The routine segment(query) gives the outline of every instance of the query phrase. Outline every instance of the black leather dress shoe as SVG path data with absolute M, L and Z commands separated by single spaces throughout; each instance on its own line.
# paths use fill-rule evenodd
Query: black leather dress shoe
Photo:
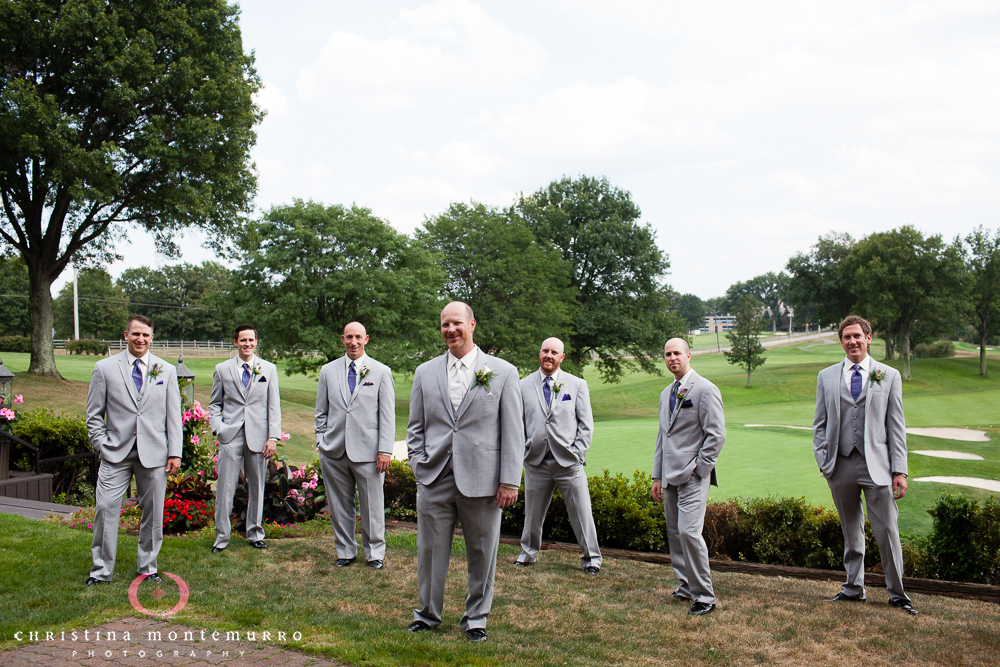
M 589 565 L 584 568 L 584 572 L 587 574 L 594 575 L 598 574 L 600 570 L 597 566 Z
M 890 599 L 889 604 L 894 607 L 899 608 L 903 610 L 908 614 L 913 615 L 917 615 L 920 613 L 913 608 L 910 601 L 905 599 Z
M 147 575 L 146 580 L 151 581 L 157 583 L 161 583 L 162 581 L 161 577 L 156 573 L 152 573 L 152 574 Z
M 693 600 L 686 596 L 681 594 L 676 590 L 671 593 L 671 597 L 677 599 L 688 602 L 692 602 Z
M 512 564 L 516 567 L 519 567 L 526 568 L 532 565 L 533 563 L 518 561 L 516 561 Z
M 212 553 L 218 553 L 223 551 L 227 548 L 225 547 L 221 547 L 213 546 L 212 549 Z
M 334 565 L 337 567 L 347 567 L 355 561 L 355 558 L 347 559 L 341 558 L 336 561 Z
M 424 631 L 428 631 L 433 629 L 430 625 L 423 621 L 417 620 L 410 624 L 405 631 L 414 633 Z
M 84 584 L 85 587 L 91 587 L 100 584 L 110 583 L 105 581 L 97 579 L 93 577 L 89 577 Z
M 374 570 L 379 570 L 383 568 L 384 564 L 382 560 L 372 560 L 367 563 L 368 567 Z
M 856 596 L 851 596 L 846 594 L 840 591 L 834 598 L 824 601 L 847 602 L 864 602 L 867 600 L 863 594 Z
M 252 541 L 248 540 L 248 542 L 253 548 L 260 549 L 264 549 L 268 548 L 266 544 L 263 540 Z
M 481 628 L 474 628 L 466 631 L 466 639 L 470 642 L 483 642 L 487 640 L 487 634 L 485 630 Z
M 710 613 L 714 610 L 716 605 L 711 603 L 695 602 L 692 606 L 688 613 L 692 615 L 704 615 Z

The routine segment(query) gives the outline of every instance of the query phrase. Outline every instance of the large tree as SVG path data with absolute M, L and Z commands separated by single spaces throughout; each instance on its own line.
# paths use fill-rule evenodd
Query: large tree
M 612 186 L 607 180 L 583 176 L 575 180 L 565 177 L 529 196 L 520 198 L 516 206 L 542 245 L 556 247 L 571 267 L 570 283 L 577 291 L 578 307 L 573 314 L 568 357 L 577 367 L 582 367 L 596 354 L 597 367 L 605 381 L 618 382 L 628 367 L 659 374 L 663 345 L 667 339 L 683 333 L 685 324 L 670 308 L 670 291 L 663 285 L 670 264 L 667 255 L 656 246 L 655 234 L 650 225 L 638 222 L 642 213 L 628 192 Z
M 736 324 L 726 335 L 731 345 L 731 350 L 723 353 L 729 363 L 738 366 L 747 372 L 747 387 L 751 387 L 751 376 L 753 371 L 765 363 L 764 348 L 759 340 L 760 331 L 767 325 L 768 319 L 764 312 L 764 305 L 751 295 L 744 294 L 738 298 L 735 306 L 730 312 L 736 315 Z
M 251 55 L 243 54 L 237 7 L 222 0 L 0 0 L 0 190 L 4 214 L 0 221 L 0 237 L 23 257 L 29 271 L 32 332 L 31 372 L 58 376 L 51 345 L 53 315 L 50 286 L 75 256 L 92 259 L 115 257 L 115 244 L 141 229 L 151 233 L 162 253 L 175 256 L 174 233 L 190 225 L 209 229 L 211 241 L 221 244 L 251 207 L 256 185 L 248 155 L 261 114 L 251 99 L 260 86 Z
M 220 263 L 207 261 L 200 265 L 182 264 L 166 266 L 158 269 L 142 267 L 125 270 L 117 281 L 128 297 L 130 313 L 149 316 L 154 322 L 157 338 L 173 340 L 229 340 L 231 321 L 227 310 L 218 300 L 220 293 L 229 289 L 231 271 Z
M 988 377 L 988 370 L 986 354 L 986 340 L 1000 332 L 1000 229 L 991 236 L 987 230 L 981 226 L 965 237 L 966 263 L 969 290 L 968 313 L 969 319 L 979 338 L 980 350 L 980 376 Z
M 875 326 L 880 321 L 891 323 L 886 326 L 898 335 L 900 352 L 903 360 L 903 380 L 912 380 L 909 357 L 911 334 L 917 319 L 925 320 L 925 326 L 955 310 L 955 305 L 965 299 L 962 278 L 964 268 L 959 244 L 947 245 L 939 235 L 926 237 L 910 225 L 888 232 L 871 234 L 855 244 L 845 262 L 845 269 L 851 277 L 851 289 L 859 309 Z
M 685 294 L 678 297 L 675 301 L 675 309 L 678 316 L 683 319 L 688 330 L 696 330 L 703 326 L 705 322 L 705 318 L 709 310 L 704 301 L 694 294 Z
M 0 336 L 12 335 L 25 336 L 30 335 L 30 318 L 28 306 L 29 280 L 27 268 L 23 261 L 20 257 L 6 256 L 0 256 Z
M 773 331 L 777 331 L 777 325 L 781 318 L 781 310 L 786 298 L 789 276 L 783 272 L 776 273 L 768 272 L 744 282 L 739 282 L 731 286 L 726 293 L 727 310 L 733 312 L 741 296 L 748 295 L 759 301 L 769 312 Z
M 799 253 L 789 259 L 786 267 L 791 275 L 786 290 L 786 300 L 796 313 L 796 320 L 801 323 L 814 322 L 820 326 L 836 324 L 851 312 L 854 305 L 854 298 L 849 277 L 845 272 L 844 262 L 856 241 L 847 233 L 833 233 L 820 237 L 809 253 Z
M 573 305 L 574 292 L 569 286 L 570 267 L 557 250 L 549 246 L 541 247 L 523 220 L 516 213 L 474 203 L 452 203 L 445 212 L 428 220 L 417 234 L 418 241 L 435 253 L 446 275 L 443 292 L 446 299 L 463 301 L 472 306 L 477 323 L 474 341 L 486 352 L 504 358 L 526 373 L 538 368 L 538 351 L 543 340 L 551 336 L 566 338 Z
M 129 315 L 128 301 L 120 286 L 115 284 L 107 271 L 101 268 L 84 268 L 78 271 L 77 293 L 80 337 L 86 339 L 96 339 L 117 340 L 123 336 Z M 54 322 L 57 338 L 72 339 L 74 334 L 73 284 L 70 280 L 61 289 L 54 305 Z
M 242 264 L 234 273 L 230 290 L 235 308 L 232 318 L 254 324 L 260 331 L 261 348 L 279 353 L 290 360 L 286 372 L 310 373 L 345 353 L 340 339 L 344 326 L 355 319 L 363 324 L 371 337 L 367 352 L 395 370 L 408 371 L 440 350 L 439 319 L 442 273 L 431 254 L 364 208 L 296 201 L 291 205 L 272 207 L 241 241 Z

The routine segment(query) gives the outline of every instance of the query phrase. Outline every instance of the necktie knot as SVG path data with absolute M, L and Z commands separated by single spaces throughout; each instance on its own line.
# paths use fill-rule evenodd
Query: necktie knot
M 855 373 L 859 373 L 860 369 L 860 366 L 856 364 L 852 366 L 854 367 L 853 368 L 855 372 Z

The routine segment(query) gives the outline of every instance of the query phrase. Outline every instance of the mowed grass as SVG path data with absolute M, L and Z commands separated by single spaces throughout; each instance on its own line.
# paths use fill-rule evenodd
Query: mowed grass
M 191 589 L 188 606 L 170 620 L 198 629 L 302 632 L 302 641 L 288 645 L 350 664 L 395 665 L 799 665 L 994 664 L 1000 648 L 1000 608 L 989 603 L 914 595 L 914 604 L 923 613 L 915 619 L 889 607 L 884 589 L 869 588 L 866 606 L 823 603 L 839 588 L 835 582 L 814 582 L 715 572 L 713 578 L 720 607 L 703 619 L 686 614 L 690 605 L 669 598 L 677 583 L 670 566 L 607 559 L 599 576 L 583 575 L 576 553 L 542 552 L 537 565 L 524 570 L 511 565 L 518 549 L 501 544 L 488 643 L 473 645 L 466 642 L 459 626 L 467 590 L 463 541 L 455 540 L 446 591 L 443 625 L 437 631 L 413 635 L 405 632 L 417 602 L 415 534 L 408 531 L 389 531 L 386 568 L 378 573 L 362 567 L 336 568 L 332 536 L 270 540 L 270 549 L 261 552 L 237 543 L 221 555 L 210 554 L 211 539 L 165 539 L 159 560 L 161 569 L 181 576 Z M 0 587 L 5 613 L 0 616 L 0 650 L 17 646 L 15 631 L 79 631 L 135 613 L 126 593 L 135 571 L 136 538 L 120 535 L 116 575 L 113 583 L 88 590 L 80 586 L 89 567 L 90 532 L 0 514 Z M 149 610 L 167 610 L 177 602 L 177 591 L 165 578 L 166 597 L 157 602 L 147 584 L 140 587 L 139 602 Z
M 766 364 L 754 372 L 750 389 L 746 387 L 746 373 L 728 364 L 722 355 L 694 356 L 692 366 L 720 387 L 726 407 L 727 439 L 717 470 L 720 486 L 712 489 L 712 497 L 803 496 L 812 504 L 832 506 L 828 488 L 815 464 L 810 431 L 779 428 L 747 428 L 746 424 L 812 426 L 817 372 L 844 357 L 840 345 L 806 341 L 801 344 L 768 349 Z M 913 381 L 904 383 L 904 408 L 908 427 L 983 427 L 993 438 L 990 443 L 973 443 L 909 436 L 910 449 L 949 449 L 982 454 L 984 462 L 958 461 L 910 455 L 910 478 L 937 475 L 1000 478 L 1000 360 L 989 359 L 990 378 L 978 377 L 978 358 L 923 359 L 912 362 Z M 588 455 L 588 473 L 595 476 L 605 469 L 630 475 L 635 469 L 650 471 L 656 438 L 659 394 L 670 382 L 666 374 L 629 373 L 620 384 L 604 384 L 592 366 L 586 370 L 596 423 L 593 444 Z M 57 355 L 57 363 L 66 380 L 59 382 L 27 376 L 28 354 L 4 354 L 4 364 L 17 373 L 16 390 L 25 394 L 27 407 L 41 405 L 83 413 L 87 388 L 95 357 Z M 284 430 L 293 435 L 282 450 L 296 464 L 314 459 L 314 412 L 317 381 L 314 377 L 280 375 Z M 931 527 L 930 509 L 940 492 L 958 492 L 974 498 L 988 498 L 989 492 L 951 485 L 911 482 L 908 495 L 900 503 L 900 525 L 903 533 L 926 533 Z M 204 405 L 208 403 L 214 366 L 220 359 L 195 358 L 184 361 L 197 376 L 194 392 Z M 412 375 L 396 375 L 396 439 L 404 439 Z M 884 357 L 884 349 L 878 340 L 871 351 L 876 359 Z M 901 361 L 889 363 L 901 369 Z

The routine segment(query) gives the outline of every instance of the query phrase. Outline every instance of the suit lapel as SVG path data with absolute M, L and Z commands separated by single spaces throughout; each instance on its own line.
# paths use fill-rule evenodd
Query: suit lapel
M 871 383 L 869 379 L 863 376 L 862 381 L 865 383 L 869 384 L 866 393 L 866 404 L 865 409 L 866 419 L 867 421 L 868 409 L 872 400 L 873 394 L 880 385 Z M 879 370 L 877 362 L 872 360 L 869 373 L 874 373 Z
M 436 373 L 440 392 L 448 414 L 454 423 L 455 420 L 455 411 L 451 403 L 448 385 L 448 352 L 438 358 L 439 360 Z
M 678 393 L 684 390 L 685 397 L 689 394 L 691 389 L 694 385 L 697 377 L 698 377 L 696 372 L 692 372 L 688 379 L 688 383 L 686 384 L 682 383 L 678 389 Z M 668 426 L 668 430 L 673 424 L 677 416 L 682 408 L 680 404 L 684 401 L 678 397 L 675 404 L 675 408 L 671 414 Z
M 833 386 L 828 388 L 831 392 L 835 389 L 835 393 L 832 394 L 835 398 L 834 402 L 835 406 L 836 422 L 839 428 L 841 413 L 841 388 L 844 382 L 844 375 L 846 371 L 846 360 L 839 365 L 836 377 L 832 378 Z
M 150 386 L 159 381 L 158 379 L 153 377 L 151 373 L 152 369 L 162 362 L 150 353 L 148 359 L 148 364 L 145 382 L 143 384 L 142 390 L 139 394 L 138 406 L 141 407 L 144 403 L 147 397 L 151 394 Z
M 365 366 L 359 367 L 356 365 L 355 369 L 356 373 L 356 383 L 354 392 L 350 395 L 348 401 L 348 406 L 352 403 L 360 392 L 360 386 L 363 384 L 362 371 Z M 345 378 L 346 376 L 346 368 L 345 370 Z
M 230 362 L 230 369 L 234 382 L 245 401 L 247 393 L 242 381 L 242 376 L 241 372 L 242 364 L 243 362 L 238 355 Z
M 259 359 L 255 359 L 253 364 L 249 367 L 250 373 L 250 381 L 246 389 L 246 396 L 248 401 L 257 383 L 261 376 L 253 374 L 253 369 L 261 364 L 260 363 Z
M 139 398 L 136 391 L 133 379 L 131 375 L 131 369 L 128 362 L 128 353 L 122 352 L 119 358 L 119 367 L 121 371 L 123 379 L 130 396 L 137 408 L 139 404 Z
M 546 405 L 544 398 L 544 394 L 543 387 L 544 377 L 540 370 L 535 373 L 533 378 L 534 380 L 533 384 L 537 398 L 543 413 L 547 415 L 549 412 L 549 406 Z
M 474 377 L 472 384 L 465 394 L 462 402 L 456 412 L 456 419 L 460 419 L 470 404 L 474 397 L 481 389 L 480 385 L 476 382 Z M 477 362 L 473 369 L 474 375 L 489 366 L 488 362 L 491 358 L 479 349 L 478 351 Z M 490 370 L 496 370 L 491 368 Z

